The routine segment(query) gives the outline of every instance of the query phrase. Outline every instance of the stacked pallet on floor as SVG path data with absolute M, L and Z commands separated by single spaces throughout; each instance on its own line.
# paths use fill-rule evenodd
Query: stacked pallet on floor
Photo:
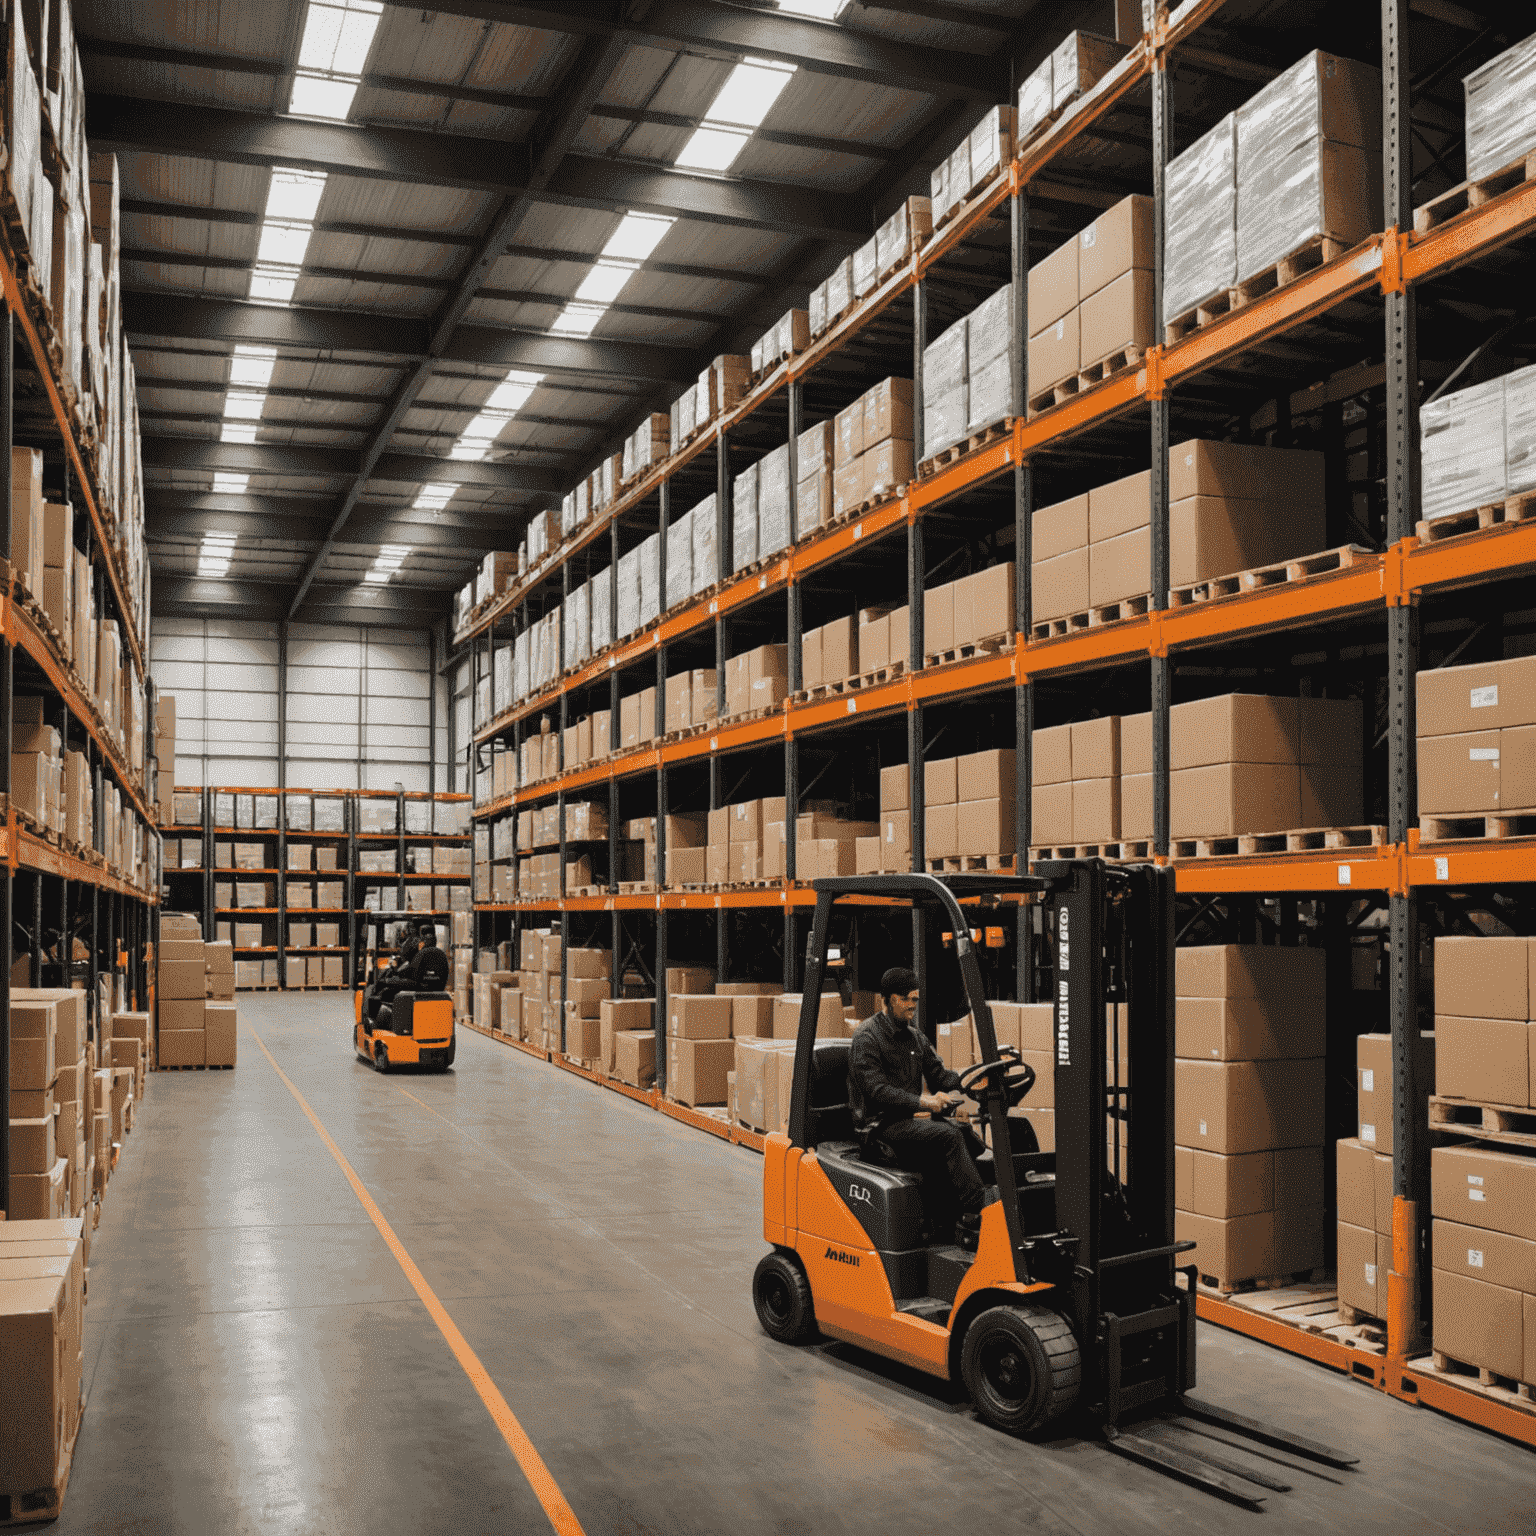
M 237 1011 L 234 1002 L 236 970 L 230 943 L 208 943 L 202 939 L 200 922 L 194 917 L 166 912 L 161 919 L 161 939 L 156 957 L 157 1065 L 161 1068 L 233 1068 L 236 1063 Z

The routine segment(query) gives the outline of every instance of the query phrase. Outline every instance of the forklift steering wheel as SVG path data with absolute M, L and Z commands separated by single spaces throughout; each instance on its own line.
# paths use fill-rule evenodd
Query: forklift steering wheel
M 973 1087 L 1001 1070 L 1001 1085 L 1010 1107 L 1015 1107 L 1028 1095 L 1037 1080 L 1033 1066 L 1020 1060 L 1012 1047 L 1004 1046 L 999 1049 L 1000 1060 L 982 1063 L 967 1069 L 960 1076 L 960 1091 L 970 1096 Z

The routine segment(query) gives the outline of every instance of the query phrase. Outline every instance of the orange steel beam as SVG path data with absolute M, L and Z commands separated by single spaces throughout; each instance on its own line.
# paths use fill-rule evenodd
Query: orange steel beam
M 1389 1375 L 1386 1388 L 1394 1397 L 1443 1412 L 1536 1449 L 1536 1417 L 1493 1400 L 1470 1388 L 1462 1388 L 1442 1376 L 1427 1374 L 1410 1365 Z
M 1173 860 L 1178 892 L 1210 894 L 1235 893 L 1307 892 L 1344 889 L 1397 890 L 1401 865 L 1398 846 L 1389 844 L 1367 849 L 1343 849 L 1242 857 Z
M 1407 284 L 1425 281 L 1472 261 L 1512 241 L 1536 231 L 1536 182 L 1528 181 L 1482 205 L 1469 210 L 1430 231 L 1410 236 L 1402 257 L 1402 277 Z
M 1422 843 L 1418 829 L 1409 829 L 1405 858 L 1407 883 L 1414 887 L 1457 885 L 1503 884 L 1536 881 L 1536 838 L 1449 841 Z
M 1513 576 L 1536 568 L 1536 522 L 1501 525 L 1423 545 L 1413 538 L 1403 540 L 1403 580 L 1409 591 L 1444 590 L 1480 583 L 1494 577 Z

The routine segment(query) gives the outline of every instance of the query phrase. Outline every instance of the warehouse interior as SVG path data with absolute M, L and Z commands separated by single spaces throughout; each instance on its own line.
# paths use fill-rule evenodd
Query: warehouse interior
M 1319 1529 L 1391 1519 L 1483 1532 L 1528 1531 L 1536 1490 L 1536 353 L 1524 288 L 1536 249 L 1536 37 L 1510 7 L 1417 0 L 1345 8 L 1315 0 L 439 0 L 409 8 L 372 0 L 4 0 L 0 429 L 9 445 L 0 660 L 6 916 L 0 927 L 0 1526 L 70 1530 L 860 1530 L 981 1517 L 1073 1530 Z

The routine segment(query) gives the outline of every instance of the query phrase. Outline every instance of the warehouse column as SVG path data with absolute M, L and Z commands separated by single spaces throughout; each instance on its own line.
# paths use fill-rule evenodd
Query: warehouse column
M 0 1000 L 0 1105 L 10 1105 L 10 1035 L 9 984 L 13 927 L 13 889 L 18 858 L 15 812 L 9 808 L 11 754 L 13 742 L 13 649 L 11 641 L 10 595 L 7 591 L 4 607 L 6 623 L 0 638 L 0 731 L 3 735 L 3 749 L 0 753 L 0 790 L 7 798 L 7 864 L 3 904 L 0 908 L 0 972 L 8 981 Z M 0 462 L 10 465 L 13 440 L 13 373 L 14 359 L 13 316 L 8 304 L 0 300 L 0 439 Z M 9 471 L 0 476 L 0 558 L 9 566 L 12 550 L 12 483 Z M 10 1172 L 9 1111 L 0 1123 L 0 1193 L 8 1197 Z
M 1169 599 L 1169 500 L 1168 489 L 1169 403 L 1162 389 L 1150 401 L 1150 446 L 1151 610 L 1166 609 Z M 1154 205 L 1154 324 L 1161 326 L 1165 272 L 1166 222 L 1166 170 L 1172 144 L 1172 104 L 1166 56 L 1160 52 L 1154 55 L 1152 73 L 1152 161 Z M 1153 815 L 1153 852 L 1166 856 L 1171 851 L 1169 710 L 1171 706 L 1172 666 L 1166 652 L 1150 657 Z
M 723 428 L 716 431 L 716 579 L 723 580 L 733 569 L 734 563 L 732 551 L 733 529 L 732 506 L 732 483 L 730 472 L 728 433 Z M 717 678 L 717 718 L 726 716 L 726 672 L 729 631 L 727 620 L 717 615 L 715 622 L 715 651 Z
M 797 863 L 795 827 L 800 795 L 800 762 L 798 738 L 792 733 L 786 737 L 784 752 L 785 835 L 784 863 L 786 884 L 792 884 L 797 877 Z M 786 900 L 784 905 L 783 928 L 782 984 L 786 992 L 796 992 L 799 986 L 800 960 L 797 939 L 797 924 L 795 908 Z
M 618 573 L 620 557 L 620 543 L 618 517 L 614 515 L 610 522 L 609 638 L 611 645 L 617 641 L 619 621 L 618 612 Z M 621 742 L 619 673 L 611 669 L 609 673 L 609 753 L 616 752 Z
M 1388 1354 L 1400 1358 L 1419 1345 L 1424 1310 L 1421 1293 L 1422 1214 L 1428 1192 L 1428 1156 L 1419 1089 L 1424 1080 L 1418 1001 L 1418 901 L 1410 888 L 1390 895 L 1389 1010 L 1393 1057 L 1394 1135 L 1393 1150 L 1393 1260 L 1388 1279 Z M 1392 545 L 1413 534 L 1419 513 L 1418 374 L 1415 294 L 1404 287 L 1385 295 L 1387 538 Z M 1388 687 L 1389 840 L 1404 845 L 1417 807 L 1415 682 L 1419 659 L 1419 614 L 1409 598 L 1399 602 L 1389 596 L 1387 609 Z M 1390 232 L 1412 228 L 1412 190 L 1407 43 L 1410 0 L 1382 0 L 1383 165 L 1385 209 Z
M 926 868 L 925 812 L 925 725 L 923 704 L 915 703 L 908 710 L 909 809 L 912 870 L 920 873 Z M 923 525 L 909 512 L 908 539 L 909 654 L 915 671 L 919 664 L 923 635 L 923 586 L 925 563 Z M 911 917 L 913 957 L 912 968 L 917 976 L 921 997 L 919 1024 L 931 1040 L 935 1035 L 927 1000 L 926 922 L 922 909 L 914 904 Z
M 798 540 L 798 438 L 802 428 L 803 406 L 803 383 L 794 379 L 787 386 L 788 434 L 788 480 L 789 548 L 792 552 Z M 788 624 L 787 649 L 788 688 L 791 695 L 803 688 L 802 625 L 801 596 L 799 584 L 791 570 L 787 591 Z M 786 812 L 792 821 L 793 812 Z
M 658 645 L 656 656 L 654 730 L 658 748 L 656 782 L 656 835 L 654 841 L 656 863 L 655 882 L 664 885 L 666 877 L 666 824 L 669 813 L 668 769 L 661 752 L 661 742 L 666 733 L 666 688 L 669 648 Z M 659 488 L 659 612 L 666 613 L 672 598 L 668 591 L 667 574 L 670 507 L 670 481 L 663 481 Z M 664 1009 L 665 975 L 668 938 L 667 911 L 658 899 L 655 911 L 655 968 L 658 1011 Z M 665 1086 L 664 1035 L 662 1023 L 657 1023 L 655 1063 L 658 1086 Z
M 1032 741 L 1034 714 L 1033 684 L 1026 669 L 1026 647 L 1032 624 L 1032 467 L 1021 458 L 1014 469 L 1014 629 L 1016 638 L 1015 733 L 1015 873 L 1027 874 L 1032 832 Z M 1028 390 L 1028 257 L 1030 212 L 1027 194 L 1020 188 L 1011 199 L 1011 241 L 1010 416 L 1017 421 L 1025 416 Z M 1033 1001 L 1032 908 L 1020 905 L 1015 914 L 1015 998 L 1022 1002 Z

